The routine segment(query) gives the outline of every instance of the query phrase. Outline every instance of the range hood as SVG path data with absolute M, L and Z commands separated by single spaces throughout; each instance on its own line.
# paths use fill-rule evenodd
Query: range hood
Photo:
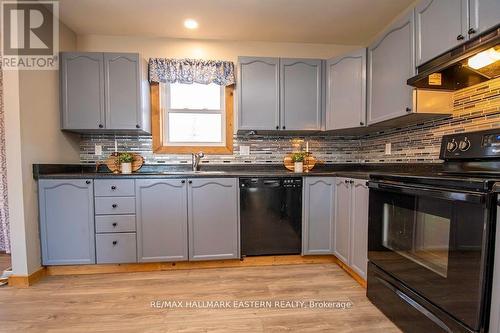
M 465 88 L 500 76 L 500 25 L 492 29 L 423 64 L 416 69 L 419 74 L 407 80 L 408 85 L 424 89 L 453 91 Z

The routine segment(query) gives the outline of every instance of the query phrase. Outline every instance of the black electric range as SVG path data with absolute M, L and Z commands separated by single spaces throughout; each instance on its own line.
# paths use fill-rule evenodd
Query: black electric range
M 369 259 L 367 296 L 378 307 L 405 332 L 487 332 L 489 320 L 497 207 L 497 194 L 500 188 L 500 129 L 447 135 L 442 138 L 440 158 L 444 160 L 441 172 L 434 173 L 372 174 L 369 181 L 370 195 L 368 255 Z

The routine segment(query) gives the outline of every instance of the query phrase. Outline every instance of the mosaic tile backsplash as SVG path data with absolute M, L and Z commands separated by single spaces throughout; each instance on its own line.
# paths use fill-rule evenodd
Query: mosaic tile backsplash
M 218 164 L 281 164 L 285 155 L 293 151 L 301 139 L 308 140 L 310 150 L 319 161 L 326 163 L 394 163 L 439 162 L 439 152 L 442 135 L 467 131 L 474 131 L 500 127 L 500 78 L 455 92 L 453 116 L 447 118 L 371 134 L 355 137 L 323 136 L 314 136 L 303 138 L 279 136 L 234 136 L 234 155 L 209 155 L 203 159 L 201 163 Z M 191 155 L 171 155 L 153 154 L 151 136 L 133 136 L 90 134 L 81 136 L 80 147 L 80 159 L 82 163 L 92 163 L 106 159 L 114 150 L 115 139 L 118 141 L 118 151 L 130 151 L 140 153 L 148 164 L 178 164 L 191 163 Z M 239 146 L 250 146 L 250 155 L 244 156 L 239 154 Z M 389 155 L 385 155 L 385 144 L 391 142 L 393 152 Z M 95 145 L 102 145 L 103 156 L 95 155 Z

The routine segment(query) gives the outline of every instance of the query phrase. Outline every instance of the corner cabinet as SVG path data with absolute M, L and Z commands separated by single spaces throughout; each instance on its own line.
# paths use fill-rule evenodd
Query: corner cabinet
M 469 10 L 470 26 L 468 32 L 471 37 L 474 37 L 474 35 L 484 32 L 491 28 L 500 24 L 500 1 L 496 0 L 469 0 Z
M 335 190 L 336 194 L 335 199 L 335 224 L 334 233 L 335 237 L 334 248 L 334 254 L 359 275 L 366 280 L 367 267 L 368 219 L 369 191 L 365 180 L 344 178 L 337 178 L 335 182 L 336 186 Z
M 326 64 L 326 130 L 335 130 L 353 128 L 366 125 L 366 49 L 364 48 L 342 56 L 328 60 Z
M 93 181 L 88 179 L 68 180 L 63 179 L 57 180 L 44 180 L 38 182 L 40 224 L 42 264 L 47 265 L 92 264 L 96 263 L 94 223 L 94 208 Z
M 189 260 L 236 259 L 240 257 L 239 250 L 239 193 L 238 182 L 236 178 L 198 178 L 188 180 L 188 218 L 189 240 Z
M 370 125 L 402 116 L 408 113 L 412 112 L 412 95 L 413 89 L 406 84 L 407 79 L 415 75 L 415 37 L 414 20 L 415 14 L 413 9 L 409 13 L 394 23 L 381 37 L 368 47 L 368 61 L 367 72 L 368 78 L 367 117 L 368 125 Z
M 272 58 L 239 57 L 238 62 L 239 73 L 238 78 L 238 130 L 275 130 L 279 129 L 279 115 L 280 111 L 279 106 L 279 58 Z
M 138 262 L 186 261 L 188 260 L 187 200 L 187 181 L 184 179 L 146 179 L 148 180 L 137 179 L 135 183 L 136 191 L 137 237 Z
M 61 53 L 61 70 L 60 68 L 62 129 L 77 132 L 115 132 L 120 131 L 150 133 L 150 112 L 149 87 L 146 77 L 147 73 L 145 60 L 135 53 L 106 53 L 84 52 Z
M 238 57 L 238 130 L 250 130 L 273 131 L 281 130 L 300 131 L 316 131 L 322 129 L 324 104 L 323 92 L 324 86 L 324 61 L 317 59 L 289 59 L 254 57 Z
M 302 255 L 333 254 L 334 220 L 335 177 L 306 177 L 304 184 L 303 217 L 303 228 Z
M 322 95 L 323 79 L 322 60 L 312 59 L 280 59 L 280 80 L 281 84 L 280 97 L 280 121 L 282 130 L 321 130 L 322 122 Z

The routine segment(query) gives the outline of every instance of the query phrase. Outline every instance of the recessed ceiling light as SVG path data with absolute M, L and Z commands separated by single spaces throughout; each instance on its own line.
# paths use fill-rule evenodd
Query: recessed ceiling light
M 185 28 L 190 29 L 194 29 L 198 28 L 198 22 L 193 19 L 186 19 L 184 22 L 184 24 Z

